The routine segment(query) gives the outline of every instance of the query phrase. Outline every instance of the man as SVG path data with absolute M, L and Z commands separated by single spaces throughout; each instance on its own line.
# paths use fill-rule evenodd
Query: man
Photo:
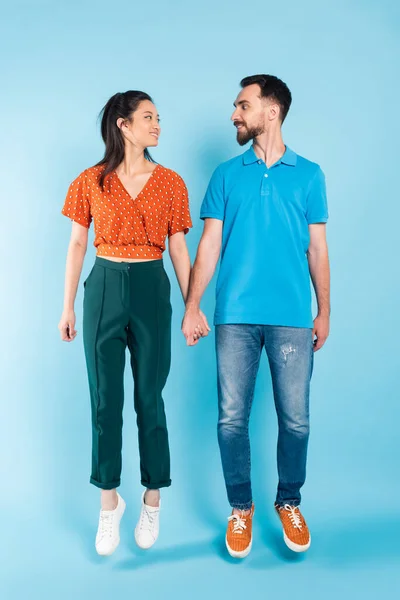
M 265 348 L 271 372 L 279 429 L 277 454 L 279 479 L 275 509 L 282 523 L 285 543 L 296 553 L 309 549 L 311 537 L 300 507 L 300 489 L 305 481 L 307 449 L 309 433 L 309 390 L 313 364 L 313 353 L 322 347 L 329 334 L 329 264 L 325 228 L 328 217 L 324 176 L 319 166 L 299 156 L 283 143 L 281 128 L 291 104 L 291 94 L 285 83 L 272 75 L 255 75 L 241 80 L 242 89 L 234 103 L 235 109 L 231 118 L 237 130 L 237 141 L 242 146 L 252 140 L 252 146 L 244 153 L 220 165 L 212 176 L 201 209 L 201 217 L 206 222 L 193 269 L 182 329 L 189 345 L 194 345 L 208 333 L 200 311 L 200 300 L 213 275 L 222 248 L 215 313 L 219 408 L 218 437 L 228 499 L 233 510 L 228 520 L 226 543 L 229 553 L 235 557 L 244 557 L 250 552 L 252 544 L 252 522 L 254 511 L 250 474 L 250 450 L 248 424 L 261 352 Z M 310 275 L 316 292 L 319 315 L 312 321 Z

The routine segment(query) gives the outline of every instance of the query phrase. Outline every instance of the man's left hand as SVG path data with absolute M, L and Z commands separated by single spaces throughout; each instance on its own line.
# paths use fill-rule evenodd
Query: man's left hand
M 330 320 L 329 316 L 318 315 L 314 321 L 314 327 L 312 333 L 312 337 L 314 345 L 314 352 L 320 350 L 325 343 L 329 335 L 329 328 Z

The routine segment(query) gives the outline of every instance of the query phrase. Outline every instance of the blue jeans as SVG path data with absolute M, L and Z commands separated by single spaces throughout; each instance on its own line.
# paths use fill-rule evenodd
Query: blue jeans
M 262 349 L 265 348 L 270 367 L 279 429 L 277 455 L 279 481 L 276 500 L 279 505 L 288 504 L 298 506 L 301 500 L 300 489 L 305 483 L 307 451 L 309 432 L 309 391 L 313 365 L 312 329 L 262 325 L 228 324 L 216 326 L 216 345 L 218 376 L 219 417 L 218 426 L 218 438 L 228 499 L 231 506 L 240 509 L 251 509 L 252 501 L 250 445 L 248 426 L 255 385 Z

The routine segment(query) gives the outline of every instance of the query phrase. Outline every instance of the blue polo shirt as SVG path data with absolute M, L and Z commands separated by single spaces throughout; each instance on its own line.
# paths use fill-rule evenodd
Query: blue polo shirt
M 324 174 L 318 165 L 298 155 L 287 147 L 282 158 L 269 168 L 256 155 L 252 145 L 246 152 L 222 164 L 214 171 L 201 207 L 200 217 L 223 220 L 222 248 L 216 295 L 215 325 L 233 323 L 263 324 L 309 328 L 313 327 L 311 308 L 311 286 L 308 262 L 306 253 L 309 245 L 309 224 L 326 222 L 328 218 L 326 191 Z

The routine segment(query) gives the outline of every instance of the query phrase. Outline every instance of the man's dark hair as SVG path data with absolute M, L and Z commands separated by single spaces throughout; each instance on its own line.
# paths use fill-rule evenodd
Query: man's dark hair
M 275 76 L 264 74 L 257 74 L 259 75 L 248 76 L 241 80 L 240 84 L 242 88 L 255 84 L 258 84 L 260 88 L 262 98 L 270 98 L 279 104 L 281 111 L 280 111 L 282 123 L 285 119 L 289 110 L 292 100 L 292 95 L 287 85 L 281 80 Z

